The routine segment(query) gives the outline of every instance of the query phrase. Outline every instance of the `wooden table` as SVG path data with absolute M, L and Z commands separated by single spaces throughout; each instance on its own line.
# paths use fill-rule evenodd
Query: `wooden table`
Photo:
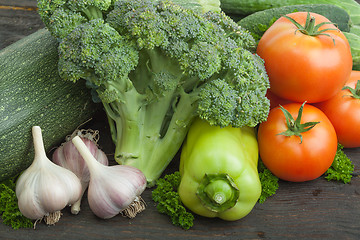
M 360 148 L 344 150 L 355 164 L 355 174 L 350 184 L 344 184 L 336 182 L 329 182 L 322 177 L 313 181 L 302 183 L 290 183 L 281 181 L 277 194 L 270 198 L 263 204 L 257 204 L 249 215 L 239 221 L 229 222 L 218 219 L 212 219 L 196 216 L 194 227 L 186 231 L 172 225 L 168 217 L 157 212 L 155 205 L 151 198 L 151 189 L 147 189 L 142 195 L 147 203 L 147 209 L 133 219 L 118 216 L 108 220 L 101 220 L 94 215 L 89 208 L 86 199 L 83 199 L 82 210 L 78 216 L 71 215 L 69 209 L 64 209 L 62 219 L 54 226 L 47 226 L 38 223 L 36 230 L 30 229 L 14 230 L 4 224 L 0 224 L 0 239 L 15 239 L 19 240 L 32 239 L 75 239 L 79 240 L 106 239 L 198 239 L 304 239 L 360 239 Z M 36 0 L 0 0 L 0 49 L 44 27 L 35 10 Z M 113 152 L 114 147 L 109 136 L 109 131 L 104 113 L 100 112 L 88 126 L 101 131 L 100 144 L 106 153 Z M 177 169 L 179 159 L 175 159 L 168 168 L 167 173 Z M 16 8 L 4 7 L 5 6 L 16 6 Z

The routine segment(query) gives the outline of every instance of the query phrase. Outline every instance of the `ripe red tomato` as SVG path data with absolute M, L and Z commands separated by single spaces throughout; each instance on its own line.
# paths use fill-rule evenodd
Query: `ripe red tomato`
M 266 95 L 267 99 L 268 98 L 270 102 L 270 109 L 274 108 L 275 107 L 279 107 L 277 106 L 282 105 L 293 102 L 287 99 L 284 99 L 279 97 L 273 93 L 272 93 L 270 89 L 268 89 Z
M 309 36 L 300 31 L 297 31 L 296 25 L 283 16 L 276 21 L 264 34 L 260 40 L 257 49 L 257 54 L 265 60 L 265 67 L 269 77 L 271 91 L 278 96 L 292 101 L 301 103 L 305 101 L 311 103 L 324 101 L 335 95 L 342 87 L 350 75 L 352 68 L 352 58 L 349 44 L 344 34 L 332 24 L 326 24 L 320 27 L 319 30 L 331 28 L 337 30 L 327 30 L 323 33 L 328 35 Z M 304 26 L 307 18 L 307 12 L 297 12 L 286 15 Z M 330 21 L 322 15 L 311 13 L 311 16 L 315 17 L 315 24 Z
M 344 89 L 330 99 L 324 102 L 319 103 L 315 105 L 323 111 L 327 116 L 332 123 L 334 127 L 337 134 L 338 140 L 340 144 L 347 148 L 360 147 L 360 90 L 357 94 L 357 98 L 352 97 L 353 95 L 348 89 Z M 360 84 L 356 84 L 360 78 L 360 71 L 352 71 L 349 79 L 345 85 L 353 89 L 355 89 L 357 85 L 359 85 L 358 88 L 360 89 Z
M 311 105 L 304 105 L 300 123 L 315 122 L 319 122 L 314 127 L 307 131 L 302 133 L 302 142 L 300 137 L 295 135 L 291 136 L 287 136 L 280 134 L 286 131 L 288 127 L 284 113 L 280 108 L 275 108 L 271 109 L 267 120 L 259 125 L 258 136 L 259 151 L 261 159 L 265 165 L 274 175 L 283 180 L 295 182 L 300 182 L 312 180 L 317 178 L 324 174 L 331 165 L 335 156 L 337 148 L 337 138 L 334 128 L 329 120 L 321 110 Z M 290 103 L 283 106 L 291 115 L 296 120 L 299 114 L 299 110 L 302 104 L 298 103 Z

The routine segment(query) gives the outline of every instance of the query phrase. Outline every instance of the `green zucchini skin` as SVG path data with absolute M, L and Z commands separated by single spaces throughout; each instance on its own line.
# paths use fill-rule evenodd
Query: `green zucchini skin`
M 271 0 L 221 0 L 221 8 L 225 13 L 230 14 L 236 14 L 242 17 L 244 17 L 258 11 L 261 11 L 267 9 L 280 7 L 292 5 L 309 4 L 330 4 L 335 5 L 342 8 L 348 12 L 350 16 L 351 20 L 353 24 L 360 24 L 360 4 L 354 0 L 275 0 L 277 1 Z
M 31 164 L 33 160 L 33 146 L 31 130 L 32 126 L 36 125 L 42 127 L 45 149 L 48 150 L 64 141 L 65 136 L 69 134 L 81 124 L 87 121 L 100 109 L 101 105 L 92 102 L 90 90 L 85 87 L 85 83 L 81 81 L 77 83 L 68 82 L 61 79 L 58 74 L 57 63 L 58 58 L 57 47 L 57 42 L 46 29 L 42 29 L 5 48 L 0 51 L 0 181 L 17 175 Z
M 312 12 L 317 13 L 324 16 L 337 25 L 339 29 L 343 32 L 350 32 L 351 23 L 349 14 L 343 9 L 334 5 L 328 4 L 306 4 L 304 5 L 294 5 L 268 9 L 261 11 L 256 12 L 238 21 L 239 25 L 250 31 L 257 40 L 261 37 L 267 28 L 277 19 L 286 14 L 294 12 Z

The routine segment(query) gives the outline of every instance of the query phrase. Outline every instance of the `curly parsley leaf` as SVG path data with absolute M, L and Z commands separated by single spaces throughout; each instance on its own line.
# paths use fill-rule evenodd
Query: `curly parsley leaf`
M 194 215 L 186 210 L 186 209 L 182 203 L 179 195 L 177 190 L 180 184 L 180 175 L 179 171 L 174 172 L 174 173 L 166 175 L 162 178 L 159 178 L 156 182 L 156 188 L 152 192 L 152 198 L 157 204 L 157 210 L 161 213 L 170 216 L 172 222 L 175 226 L 179 226 L 186 230 L 190 229 L 193 225 Z
M 259 160 L 258 167 L 258 172 L 261 184 L 262 190 L 260 197 L 258 201 L 260 203 L 264 203 L 267 198 L 275 194 L 277 189 L 279 188 L 279 183 L 278 185 L 279 178 L 272 174 L 270 170 L 266 168 L 266 167 L 261 160 Z
M 18 207 L 16 194 L 15 191 L 16 185 L 14 179 L 9 179 L 0 183 L 0 214 L 4 224 L 11 226 L 14 229 L 25 228 L 29 228 L 33 227 L 33 222 L 29 219 L 22 215 Z
M 345 183 L 345 184 L 350 182 L 351 180 L 354 169 L 354 166 L 351 161 L 344 152 L 343 150 L 343 146 L 340 144 L 338 144 L 338 148 L 333 162 L 329 169 L 325 172 L 325 178 L 329 181 L 339 181 Z

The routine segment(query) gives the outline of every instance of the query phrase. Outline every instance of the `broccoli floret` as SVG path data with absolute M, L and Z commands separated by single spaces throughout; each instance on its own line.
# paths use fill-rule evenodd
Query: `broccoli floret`
M 99 18 L 103 19 L 105 13 L 107 13 L 112 7 L 114 3 L 114 0 L 38 0 L 37 3 L 38 8 L 38 12 L 41 18 L 45 25 L 53 35 L 57 38 L 62 39 L 68 34 L 77 26 L 90 20 Z
M 184 8 L 169 1 L 133 0 L 120 0 L 111 5 L 111 10 L 100 18 L 88 19 L 73 29 L 59 43 L 59 71 L 62 78 L 72 81 L 86 80 L 103 104 L 109 120 L 112 137 L 115 144 L 115 160 L 120 164 L 132 165 L 140 169 L 147 178 L 149 187 L 153 185 L 179 149 L 195 116 L 199 116 L 214 125 L 240 127 L 246 125 L 252 127 L 266 119 L 269 109 L 269 101 L 265 96 L 269 83 L 262 60 L 254 52 L 255 42 L 249 33 L 242 29 L 223 13 L 209 13 L 201 14 L 193 10 Z
M 104 19 L 109 12 L 113 7 L 116 0 L 38 0 L 37 4 L 38 6 L 38 12 L 42 20 L 49 29 L 52 34 L 57 38 L 61 39 L 71 32 L 75 27 L 89 20 L 100 18 Z M 220 4 L 220 0 L 213 0 L 209 1 L 199 0 L 191 0 L 187 1 L 179 0 L 173 0 L 174 3 L 183 6 L 181 7 L 192 9 L 204 13 L 210 11 L 217 12 L 221 12 Z M 157 2 L 159 0 L 152 0 L 153 2 Z

